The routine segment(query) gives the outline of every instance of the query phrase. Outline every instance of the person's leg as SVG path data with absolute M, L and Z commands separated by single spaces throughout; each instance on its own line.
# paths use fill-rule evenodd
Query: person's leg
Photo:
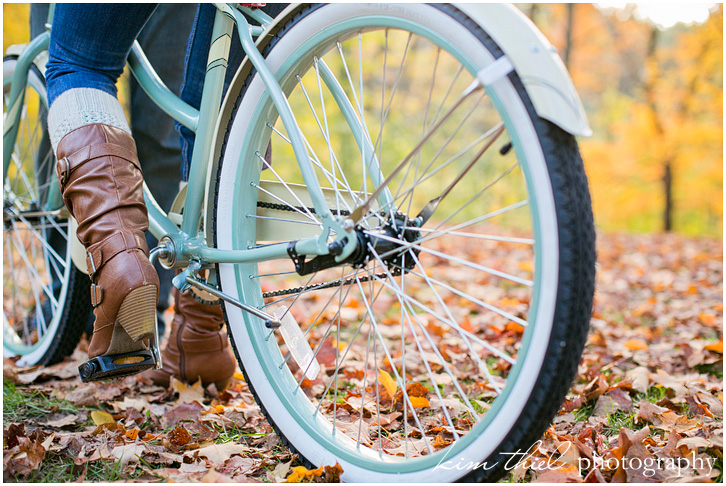
M 181 92 L 181 99 L 193 107 L 199 109 L 201 101 L 202 91 L 206 69 L 207 55 L 210 48 L 215 9 L 213 5 L 205 4 L 200 4 L 196 14 L 193 33 L 189 39 L 185 61 L 184 76 Z M 176 122 L 176 128 L 180 136 L 182 147 L 182 178 L 185 182 L 188 179 L 194 143 L 194 133 Z M 245 56 L 242 49 L 238 35 L 235 30 L 231 43 L 227 71 L 224 86 L 224 95 Z M 273 18 L 279 15 L 289 4 L 285 3 L 275 3 L 266 5 L 261 9 Z M 248 18 L 251 24 L 257 24 L 254 20 Z
M 80 367 L 84 381 L 138 372 L 153 366 L 153 358 L 147 348 L 148 339 L 153 336 L 159 280 L 148 259 L 148 249 L 144 236 L 148 223 L 142 188 L 143 180 L 134 142 L 123 110 L 116 97 L 116 83 L 134 39 L 154 9 L 155 5 L 87 4 L 57 4 L 51 33 L 46 78 L 50 107 L 48 115 L 49 134 L 57 159 L 56 170 L 65 204 L 78 222 L 77 236 L 86 248 L 88 269 L 92 280 L 91 295 L 95 316 L 94 331 L 89 344 L 89 361 Z
M 175 315 L 167 344 L 162 356 L 163 369 L 147 371 L 144 375 L 156 383 L 166 386 L 172 377 L 188 383 L 201 379 L 204 385 L 215 383 L 219 389 L 233 376 L 235 363 L 231 355 L 226 334 L 222 329 L 224 322 L 220 304 L 206 304 L 199 301 L 191 294 L 175 291 Z M 215 12 L 214 6 L 202 4 L 197 9 L 187 48 L 181 96 L 184 101 L 198 109 L 200 105 Z M 182 179 L 187 181 L 194 142 L 194 133 L 177 123 L 182 147 Z M 236 31 L 232 40 L 224 89 L 225 93 L 244 56 Z M 272 4 L 264 9 L 270 15 L 275 16 L 283 10 L 286 4 Z
M 136 143 L 145 182 L 159 205 L 166 211 L 170 209 L 179 188 L 177 181 L 181 162 L 181 152 L 178 134 L 175 129 L 173 120 L 152 102 L 133 77 L 130 81 L 130 118 L 132 134 Z M 142 30 L 137 39 L 156 72 L 172 92 L 179 93 L 182 80 L 187 35 L 191 30 L 196 8 L 196 4 L 160 4 Z M 164 335 L 164 311 L 170 307 L 173 271 L 164 269 L 158 262 L 155 266 L 160 279 L 159 299 L 157 305 L 157 311 L 160 335 Z M 157 240 L 147 231 L 146 239 L 150 249 L 157 245 Z

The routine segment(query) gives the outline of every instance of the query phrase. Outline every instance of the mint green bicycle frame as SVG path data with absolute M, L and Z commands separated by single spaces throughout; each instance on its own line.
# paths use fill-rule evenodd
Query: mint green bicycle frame
M 223 88 L 233 30 L 236 26 L 244 52 L 261 77 L 289 136 L 295 156 L 314 207 L 323 224 L 321 235 L 297 240 L 294 251 L 302 255 L 329 255 L 328 238 L 332 230 L 341 242 L 347 237 L 341 254 L 335 258 L 341 262 L 355 250 L 357 242 L 350 225 L 335 217 L 328 208 L 311 163 L 304 141 L 285 96 L 273 74 L 254 44 L 253 37 L 261 35 L 273 19 L 260 10 L 229 4 L 214 4 L 217 8 L 200 108 L 196 110 L 170 91 L 155 72 L 139 45 L 135 42 L 128 59 L 130 70 L 149 97 L 167 114 L 194 132 L 196 136 L 181 227 L 177 227 L 159 206 L 145 185 L 144 191 L 149 217 L 149 229 L 156 238 L 171 241 L 173 268 L 181 268 L 193 261 L 201 264 L 257 262 L 288 257 L 287 245 L 270 245 L 257 248 L 240 250 L 220 250 L 208 246 L 199 230 L 205 193 L 208 189 L 205 183 L 209 164 L 213 163 L 214 137 L 221 108 Z M 28 72 L 35 58 L 48 47 L 50 33 L 46 32 L 31 41 L 18 59 L 9 99 L 3 138 L 4 177 L 6 176 L 17 132 Z M 363 135 L 364 131 L 346 95 L 331 73 L 325 67 L 322 71 L 326 83 L 341 106 L 346 108 L 346 120 L 363 150 L 373 155 L 372 147 Z M 43 210 L 52 211 L 63 207 L 58 184 L 51 182 L 48 206 Z M 258 21 L 262 26 L 251 26 L 246 20 L 243 13 Z M 371 156 L 372 173 L 380 174 L 375 157 Z M 391 196 L 384 190 L 379 198 L 387 202 Z

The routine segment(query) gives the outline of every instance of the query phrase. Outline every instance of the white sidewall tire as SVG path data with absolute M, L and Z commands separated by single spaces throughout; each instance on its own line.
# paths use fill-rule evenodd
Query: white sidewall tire
M 294 448 L 315 465 L 340 463 L 344 471 L 343 479 L 347 481 L 386 482 L 402 481 L 447 482 L 456 480 L 469 471 L 456 469 L 457 464 L 485 461 L 506 438 L 524 409 L 542 366 L 549 342 L 557 294 L 559 262 L 559 247 L 555 204 L 546 164 L 540 145 L 531 143 L 519 148 L 528 162 L 529 177 L 534 191 L 536 214 L 540 227 L 540 246 L 543 257 L 539 264 L 539 304 L 535 316 L 530 316 L 530 322 L 550 324 L 536 326 L 532 331 L 529 347 L 515 384 L 493 422 L 458 456 L 441 458 L 452 467 L 432 467 L 405 475 L 369 470 L 343 460 L 313 440 L 277 396 L 256 356 L 247 330 L 245 313 L 232 305 L 225 305 L 231 336 L 250 382 L 270 417 Z M 495 60 L 478 39 L 455 20 L 431 6 L 410 4 L 390 5 L 331 4 L 320 8 L 302 18 L 284 34 L 266 58 L 274 73 L 295 49 L 324 27 L 358 15 L 389 11 L 440 32 L 445 32 L 448 39 L 471 57 L 477 66 L 484 67 Z M 236 112 L 220 167 L 216 219 L 216 244 L 219 249 L 233 249 L 232 223 L 236 210 L 233 197 L 235 191 L 244 190 L 235 180 L 247 130 L 264 89 L 259 76 L 254 76 Z M 511 83 L 502 81 L 494 90 L 508 110 L 508 118 L 521 140 L 537 140 L 537 135 L 526 108 Z M 235 265 L 219 264 L 220 284 L 225 292 L 239 298 Z

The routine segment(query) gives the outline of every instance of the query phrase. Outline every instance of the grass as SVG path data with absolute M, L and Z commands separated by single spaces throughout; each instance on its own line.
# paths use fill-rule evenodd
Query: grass
M 63 400 L 51 397 L 40 391 L 18 387 L 7 379 L 3 379 L 3 423 L 22 423 L 37 420 L 44 420 L 49 414 L 59 412 L 80 413 L 80 409 Z
M 51 483 L 67 482 L 77 480 L 85 474 L 84 481 L 95 482 L 110 482 L 122 480 L 132 480 L 141 476 L 145 472 L 138 468 L 128 471 L 122 471 L 120 463 L 111 461 L 96 461 L 80 466 L 74 464 L 75 454 L 67 450 L 63 452 L 47 452 L 39 468 L 26 477 L 8 478 L 12 481 L 24 482 Z M 48 416 L 54 413 L 78 414 L 89 409 L 76 407 L 66 401 L 52 397 L 41 391 L 19 386 L 4 378 L 3 383 L 3 422 L 5 426 L 12 424 L 25 424 L 27 433 L 33 432 L 34 424 L 46 421 Z M 78 431 L 93 423 L 90 418 L 84 422 L 76 425 Z
M 603 431 L 606 436 L 611 436 L 619 434 L 619 433 L 622 428 L 626 428 L 632 430 L 637 430 L 635 423 L 636 414 L 633 412 L 627 412 L 623 410 L 615 410 L 608 413 L 607 416 L 608 424 Z

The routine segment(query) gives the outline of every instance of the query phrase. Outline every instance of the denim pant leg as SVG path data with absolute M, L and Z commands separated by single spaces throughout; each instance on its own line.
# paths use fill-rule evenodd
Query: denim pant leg
M 73 88 L 95 88 L 116 96 L 116 82 L 122 72 L 132 45 L 147 20 L 156 7 L 156 4 L 83 4 L 57 3 L 55 9 L 50 41 L 46 77 L 48 100 L 50 104 L 62 93 Z
M 197 9 L 193 30 L 188 42 L 185 62 L 184 79 L 181 90 L 181 98 L 194 108 L 199 109 L 201 101 L 207 59 L 210 46 L 216 8 L 209 4 L 200 4 Z M 187 181 L 189 174 L 194 143 L 194 133 L 179 123 L 175 123 L 176 128 L 179 133 L 182 147 L 182 180 Z M 232 38 L 227 71 L 224 86 L 224 95 L 228 88 L 245 55 L 236 30 Z M 289 4 L 285 3 L 275 3 L 267 5 L 261 9 L 270 16 L 275 17 L 281 13 Z M 254 25 L 255 22 L 248 18 Z
M 179 170 L 181 162 L 181 153 L 178 134 L 175 129 L 173 120 L 152 102 L 133 77 L 130 81 L 130 123 L 146 183 L 157 202 L 165 211 L 169 210 L 178 191 Z M 173 93 L 180 93 L 188 34 L 191 30 L 196 8 L 195 4 L 160 4 L 142 30 L 137 39 L 144 52 L 159 76 Z M 165 270 L 158 262 L 155 266 L 160 278 L 159 296 L 157 310 L 162 313 L 171 305 L 171 280 L 176 272 L 172 270 Z M 157 239 L 147 231 L 146 239 L 150 249 L 157 245 Z

